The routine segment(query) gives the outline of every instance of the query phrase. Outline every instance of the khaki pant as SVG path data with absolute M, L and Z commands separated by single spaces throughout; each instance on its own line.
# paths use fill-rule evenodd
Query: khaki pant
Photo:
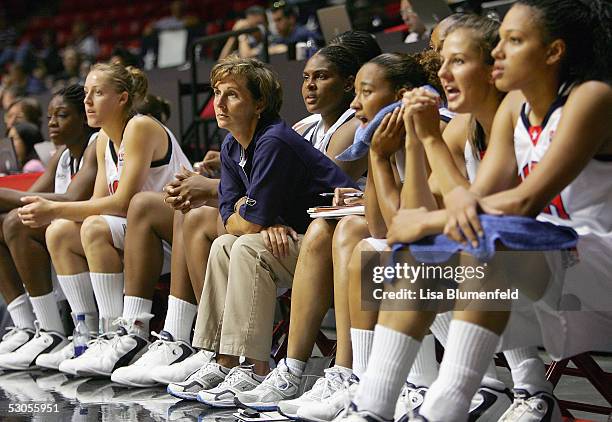
M 211 247 L 202 294 L 199 305 L 193 342 L 194 347 L 212 350 L 218 353 L 234 356 L 245 356 L 252 359 L 267 361 L 270 355 L 275 308 L 278 287 L 291 287 L 299 250 L 303 236 L 301 234 L 297 243 L 289 238 L 289 256 L 278 260 L 265 247 L 261 234 L 254 234 L 239 236 L 225 234 L 216 239 Z

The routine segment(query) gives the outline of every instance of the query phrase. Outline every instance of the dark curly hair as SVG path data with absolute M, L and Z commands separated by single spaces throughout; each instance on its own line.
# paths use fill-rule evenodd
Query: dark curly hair
M 545 42 L 550 42 L 556 39 L 562 39 L 566 45 L 566 53 L 561 65 L 561 81 L 610 80 L 611 74 L 609 49 L 612 42 L 612 2 L 608 0 L 518 0 L 516 4 L 526 5 L 537 11 L 536 17 L 540 22 L 545 34 Z

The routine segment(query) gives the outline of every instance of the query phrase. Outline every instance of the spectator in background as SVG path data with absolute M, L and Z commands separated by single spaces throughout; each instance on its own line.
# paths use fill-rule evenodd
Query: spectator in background
M 0 7 L 0 67 L 11 61 L 14 53 L 13 47 L 17 40 L 17 33 L 14 27 L 8 24 L 5 10 Z
M 179 0 L 175 0 L 170 3 L 170 15 L 162 18 L 144 27 L 142 38 L 141 57 L 143 58 L 148 54 L 152 54 L 157 58 L 158 48 L 158 32 L 166 30 L 188 29 L 197 25 L 198 20 L 197 16 L 185 14 L 183 1 Z
M 400 12 L 403 22 L 408 26 L 409 32 L 407 36 L 404 41 L 406 43 L 410 43 L 415 42 L 423 38 L 426 34 L 426 28 L 425 26 L 419 17 L 414 11 L 411 2 L 408 0 L 401 0 L 400 5 Z
M 0 102 L 3 112 L 6 113 L 11 105 L 20 97 L 19 87 L 9 86 L 11 87 L 0 87 Z
M 315 43 L 320 42 L 321 38 L 319 34 L 308 29 L 304 26 L 298 24 L 297 19 L 298 13 L 295 7 L 287 5 L 285 1 L 281 0 L 274 3 L 271 9 L 271 14 L 277 33 L 271 40 L 271 46 L 269 50 L 271 54 L 279 54 L 287 52 L 289 45 L 294 45 L 299 42 L 306 42 L 310 40 L 314 41 Z
M 218 60 L 225 58 L 237 50 L 239 56 L 245 58 L 259 56 L 262 46 L 262 33 L 255 32 L 250 34 L 244 34 L 240 36 L 228 38 L 219 56 Z M 261 6 L 252 6 L 246 9 L 244 19 L 239 19 L 234 25 L 232 29 L 234 31 L 248 28 L 261 27 L 267 29 L 267 21 L 265 11 Z
M 66 86 L 83 82 L 81 75 L 82 56 L 75 47 L 66 47 L 63 52 L 62 57 L 63 67 L 63 71 L 56 75 L 54 78 L 53 84 L 54 90 L 60 89 Z
M 95 36 L 88 30 L 87 25 L 82 21 L 78 20 L 74 22 L 72 30 L 72 38 L 69 44 L 86 59 L 92 62 L 96 59 L 99 53 L 99 45 Z
M 197 24 L 197 17 L 192 15 L 186 15 L 184 12 L 184 3 L 180 0 L 175 0 L 170 3 L 170 15 L 160 19 L 153 24 L 152 28 L 158 31 L 180 29 L 186 28 Z
M 16 91 L 15 92 L 22 96 L 35 95 L 42 93 L 46 90 L 44 83 L 39 79 L 34 77 L 26 71 L 25 67 L 21 64 L 16 62 L 9 65 L 8 73 L 4 77 L 1 84 L 6 87 L 15 87 Z
M 62 72 L 64 68 L 57 44 L 57 37 L 55 31 L 47 30 L 42 33 L 41 38 L 42 47 L 39 53 L 39 58 L 46 70 L 47 75 L 52 75 L 54 76 Z
M 45 169 L 34 148 L 34 145 L 44 140 L 39 128 L 35 124 L 25 121 L 15 124 L 9 131 L 9 137 L 13 144 L 18 161 L 24 173 L 29 173 L 44 172 Z
M 30 98 L 18 98 L 8 107 L 4 116 L 4 122 L 8 132 L 17 123 L 25 121 L 32 123 L 39 128 L 41 127 L 42 110 L 40 104 L 36 99 Z

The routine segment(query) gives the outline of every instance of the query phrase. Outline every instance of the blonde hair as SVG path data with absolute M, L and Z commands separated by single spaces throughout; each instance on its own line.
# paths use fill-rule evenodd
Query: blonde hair
M 254 99 L 263 102 L 264 108 L 261 117 L 266 120 L 278 117 L 282 103 L 282 88 L 277 75 L 269 68 L 260 61 L 252 58 L 239 58 L 238 56 L 232 55 L 222 60 L 214 66 L 211 72 L 211 83 L 213 87 L 223 80 L 228 77 L 241 77 L 245 78 L 247 87 Z
M 132 66 L 125 67 L 122 65 L 114 63 L 97 63 L 91 69 L 91 71 L 97 71 L 105 73 L 111 83 L 114 87 L 117 93 L 128 92 L 128 98 L 126 109 L 129 114 L 134 113 L 134 109 L 143 101 L 147 94 L 148 88 L 148 81 L 146 76 L 143 71 Z

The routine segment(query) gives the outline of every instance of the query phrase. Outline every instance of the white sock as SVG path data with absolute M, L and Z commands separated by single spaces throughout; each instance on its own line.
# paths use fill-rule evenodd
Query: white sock
M 449 327 L 452 320 L 452 311 L 448 311 L 437 315 L 434 320 L 430 327 L 430 331 L 441 344 L 445 349 L 448 337 Z
M 296 359 L 289 358 L 285 358 L 285 363 L 291 373 L 296 376 L 301 377 L 306 366 L 306 362 L 301 361 Z
M 152 305 L 152 300 L 147 299 L 135 296 L 128 296 L 124 296 L 123 315 L 124 318 L 130 320 L 132 319 L 141 321 L 144 324 L 141 328 L 143 336 L 147 339 L 149 335 L 149 324 Z
M 437 378 L 439 365 L 436 359 L 435 348 L 435 340 L 433 335 L 426 335 L 423 339 L 421 346 L 408 376 L 407 381 L 417 387 L 429 387 L 435 380 Z
M 363 375 L 367 368 L 374 337 L 374 330 L 367 330 L 351 328 L 350 331 L 353 355 L 353 372 L 359 379 Z
M 462 422 L 467 420 L 469 407 L 472 398 L 480 385 L 484 372 L 489 364 L 499 342 L 499 336 L 493 332 L 478 325 L 460 320 L 453 320 L 450 325 L 448 340 L 443 361 L 440 367 L 438 378 L 429 389 L 420 410 L 421 415 L 431 421 Z
M 25 293 L 16 298 L 7 305 L 7 310 L 9 313 L 15 327 L 20 328 L 28 328 L 33 329 L 35 316 L 28 295 Z
M 511 369 L 512 377 L 515 389 L 526 389 L 531 395 L 541 391 L 552 393 L 552 384 L 546 379 L 545 364 L 540 358 L 536 347 L 524 347 L 503 352 Z
M 494 360 L 491 360 L 488 365 L 482 378 L 481 385 L 487 387 L 498 390 L 504 390 L 506 387 L 504 383 L 498 378 L 497 372 Z
M 170 295 L 168 299 L 168 308 L 165 320 L 164 330 L 170 333 L 176 341 L 180 340 L 189 343 L 190 341 L 190 335 L 194 318 L 197 312 L 197 306 L 193 304 Z
M 123 301 L 124 273 L 99 273 L 91 272 L 90 275 L 94 293 L 98 306 L 99 314 L 100 318 L 111 320 L 116 318 L 122 315 Z
M 446 346 L 450 324 L 452 320 L 452 312 L 450 311 L 437 315 L 430 329 L 430 330 L 442 345 L 445 349 Z M 489 363 L 482 380 L 481 385 L 498 390 L 502 390 L 506 388 L 504 383 L 499 380 L 494 362 L 493 360 Z
M 85 314 L 98 312 L 97 310 L 95 298 L 89 271 L 80 274 L 70 275 L 58 275 L 58 281 L 74 314 Z
M 334 367 L 333 368 L 337 370 L 340 374 L 341 373 L 343 379 L 348 380 L 351 376 L 353 373 L 353 369 L 338 365 L 334 365 Z
M 45 295 L 36 297 L 30 297 L 33 309 L 41 328 L 47 331 L 55 331 L 64 335 L 64 330 L 54 293 L 52 292 Z
M 385 419 L 392 420 L 394 415 L 394 409 L 403 385 L 421 344 L 421 342 L 405 334 L 377 324 L 375 330 L 373 345 L 367 369 L 360 383 L 355 400 L 355 404 L 359 410 L 368 410 Z

